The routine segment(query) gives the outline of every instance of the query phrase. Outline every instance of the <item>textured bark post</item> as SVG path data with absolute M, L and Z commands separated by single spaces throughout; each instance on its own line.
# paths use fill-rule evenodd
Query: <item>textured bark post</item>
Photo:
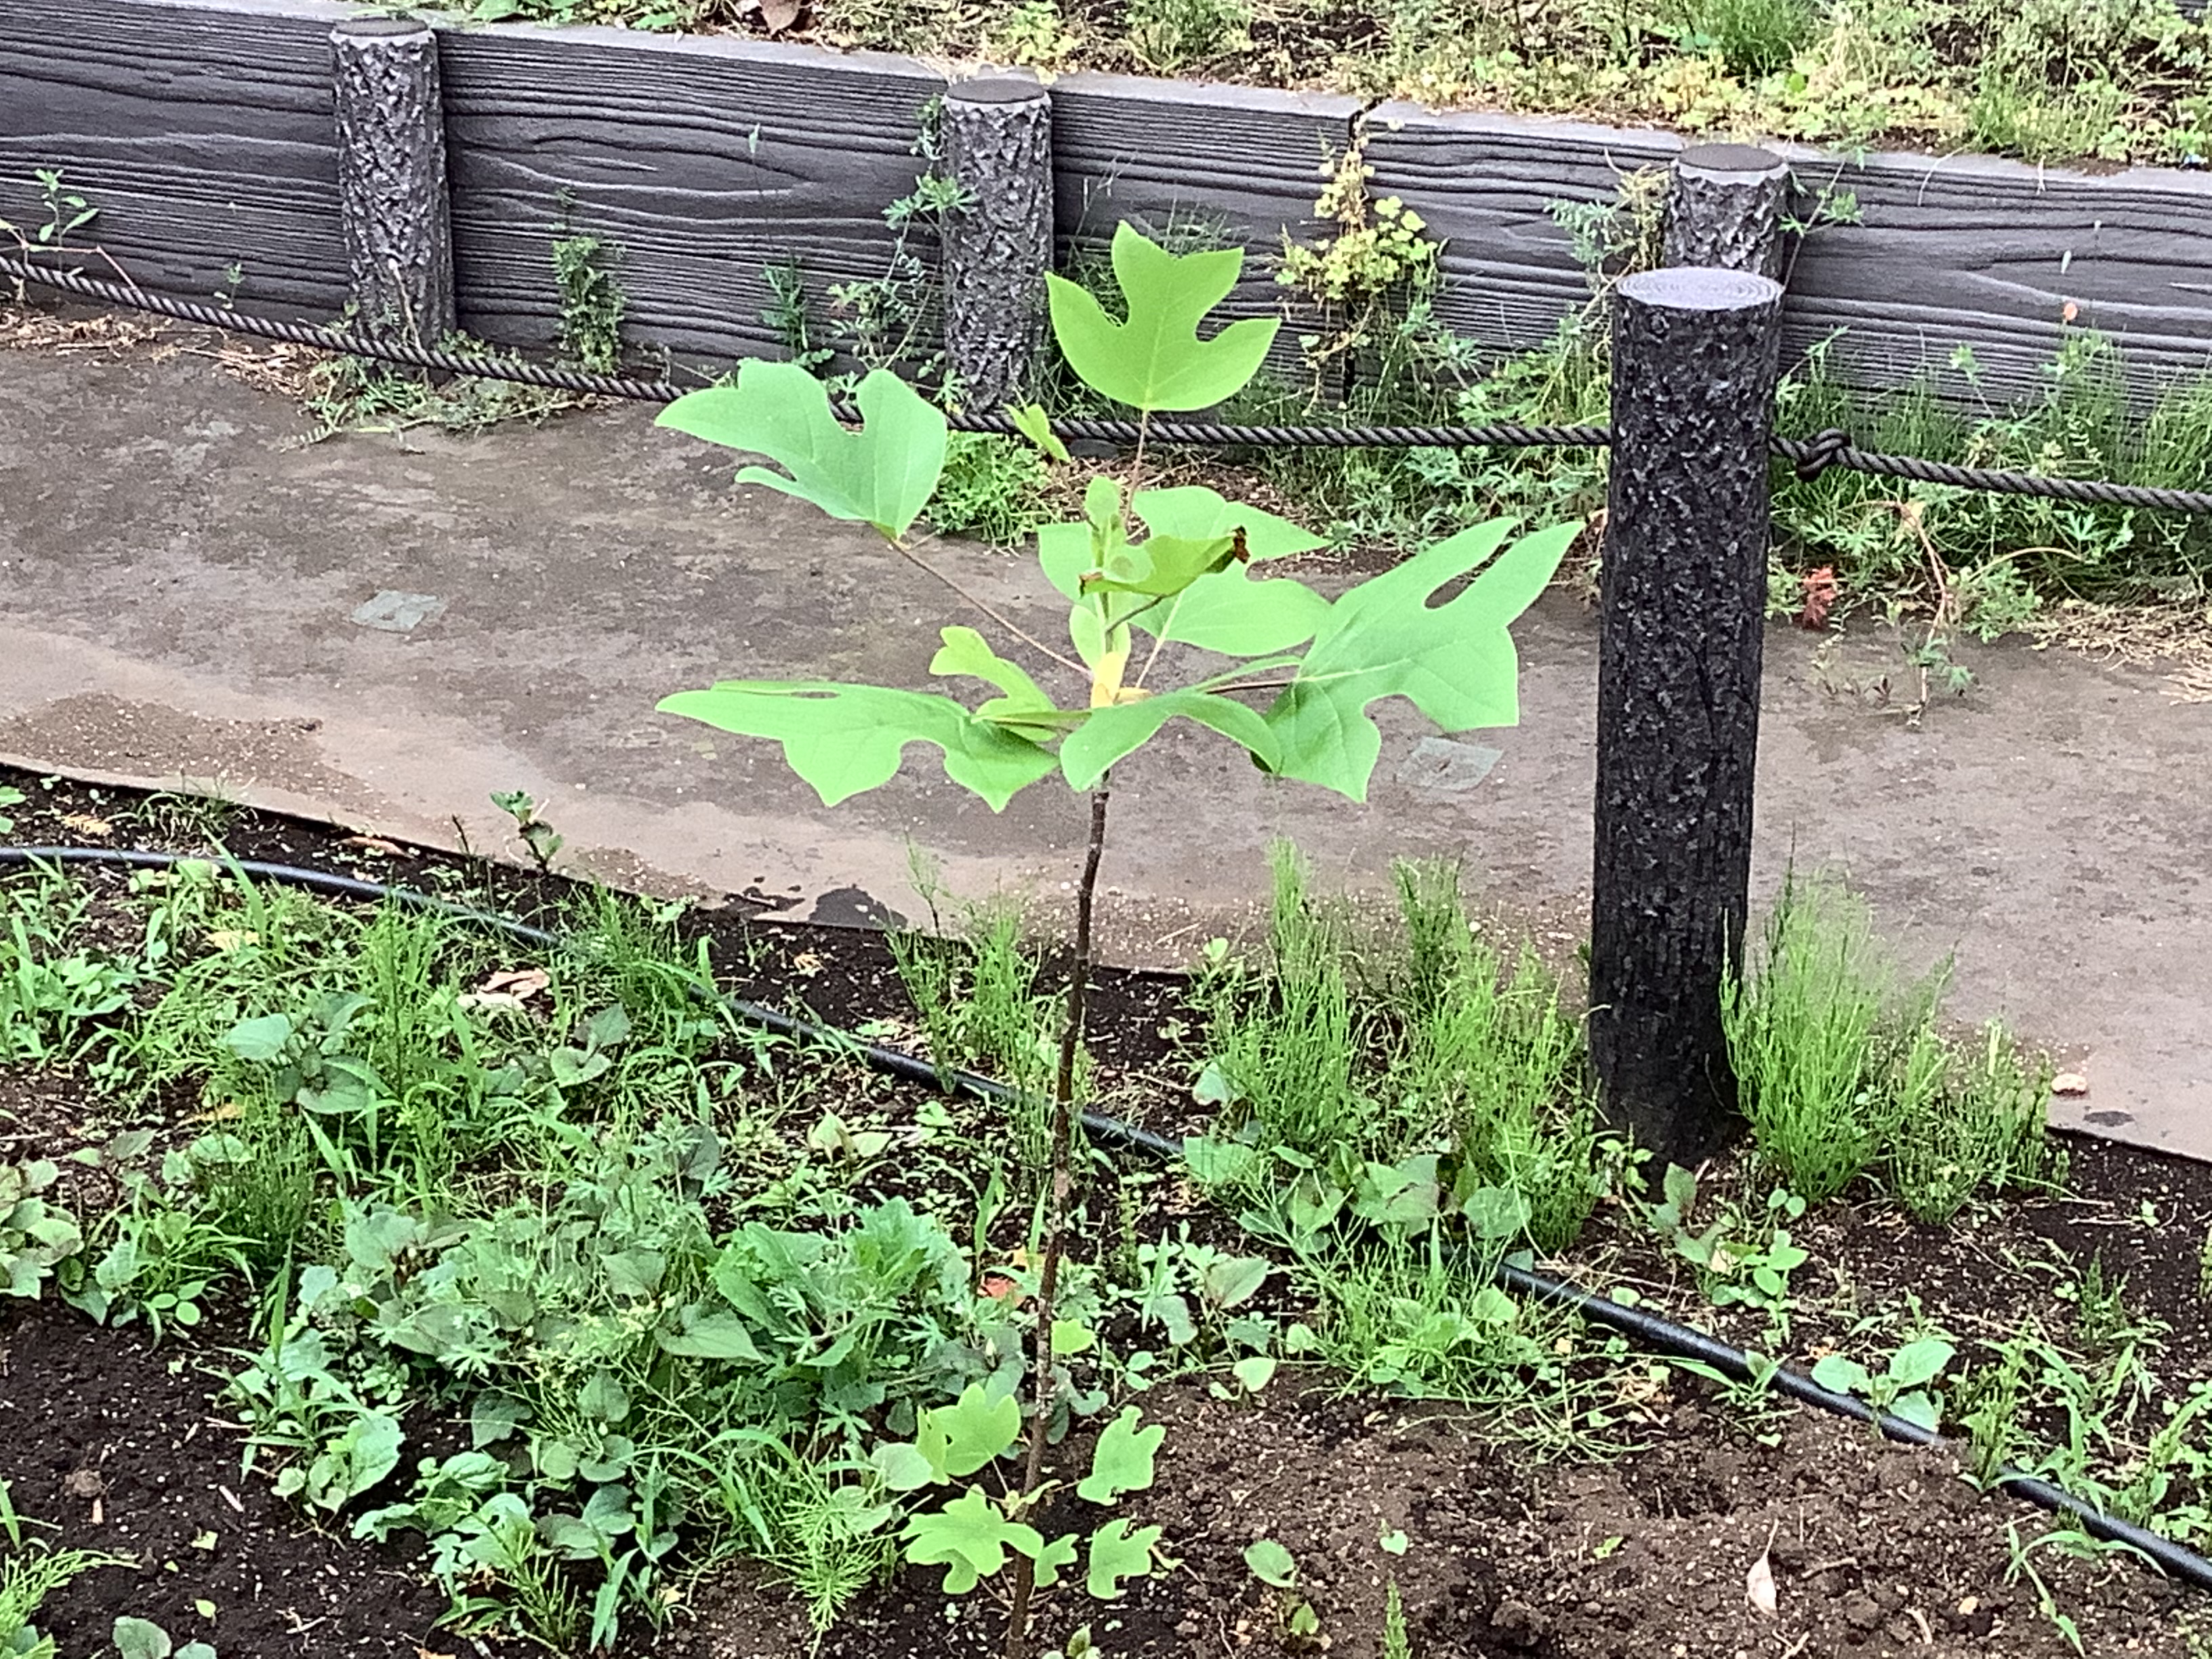
M 1687 148 L 1674 160 L 1663 243 L 1663 264 L 1717 268 L 1779 277 L 1784 257 L 1783 222 L 1789 187 L 1787 163 L 1764 149 L 1738 144 L 1711 144 Z
M 455 329 L 456 312 L 445 131 L 436 33 L 413 19 L 370 16 L 336 24 L 331 35 L 342 220 L 354 302 L 363 326 L 434 347 Z
M 1781 287 L 1762 275 L 1672 267 L 1624 279 L 1613 306 L 1611 477 L 1601 577 L 1590 1036 L 1605 1115 L 1665 1162 L 1692 1166 L 1729 1135 L 1737 1102 L 1719 1018 L 1723 971 L 1740 969 L 1748 890 L 1769 532 L 1767 441 L 1779 359 Z
M 993 410 L 1030 391 L 1043 315 L 1043 274 L 1051 268 L 1054 244 L 1054 200 L 1049 94 L 1036 82 L 1007 76 L 981 78 L 953 85 L 942 106 L 942 143 L 948 175 L 964 188 L 969 204 L 946 216 L 944 232 L 946 357 L 967 407 Z

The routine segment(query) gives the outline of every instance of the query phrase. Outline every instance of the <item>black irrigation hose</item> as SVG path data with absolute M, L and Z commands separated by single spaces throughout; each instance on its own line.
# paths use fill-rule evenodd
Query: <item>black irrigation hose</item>
M 1702 1332 L 1502 1263 L 1495 1271 L 1501 1285 L 1513 1291 L 1574 1310 L 1593 1322 L 1614 1329 L 1663 1354 L 1700 1363 L 1739 1382 L 1755 1382 L 1760 1374 L 1749 1354 Z M 2142 1526 L 2107 1515 L 2052 1483 L 2007 1465 L 2001 1465 L 1989 1481 L 2052 1513 L 2072 1516 L 2094 1538 L 2127 1546 L 2177 1578 L 2212 1590 L 2212 1561 Z M 1767 1383 L 1774 1391 L 1821 1410 L 1874 1426 L 1886 1437 L 1924 1449 L 1946 1444 L 1942 1435 L 1844 1394 L 1826 1389 L 1806 1375 L 1779 1366 L 1768 1374 Z
M 490 927 L 521 942 L 557 948 L 562 939 L 550 931 L 431 895 L 356 878 L 271 862 L 118 848 L 0 847 L 0 867 L 71 864 L 162 870 L 186 863 L 206 863 L 247 876 L 333 896 L 403 904 Z M 1695 1361 L 1737 1381 L 1757 1381 L 1760 1373 L 1748 1353 L 1698 1330 L 1502 1262 L 1493 1273 L 1508 1291 L 1571 1310 L 1665 1355 Z M 2175 1577 L 2212 1590 L 2212 1561 L 2143 1527 L 2104 1513 L 2051 1483 L 2005 1464 L 1990 1481 L 2051 1513 L 2072 1516 L 2094 1538 L 2126 1546 Z M 967 1071 L 942 1072 L 925 1060 L 757 1003 L 726 995 L 720 1000 L 737 1018 L 778 1034 L 826 1042 L 906 1082 L 950 1088 L 981 1099 L 1003 1101 L 1013 1096 L 1006 1086 Z M 1779 1366 L 1766 1374 L 1766 1383 L 1778 1393 L 1833 1414 L 1873 1426 L 1889 1439 L 1926 1449 L 1945 1443 L 1939 1434 L 1820 1385 L 1804 1375 Z M 1082 1125 L 1092 1136 L 1157 1157 L 1180 1158 L 1182 1143 L 1115 1118 L 1085 1112 Z
M 70 864 L 138 869 L 170 869 L 185 863 L 205 864 L 245 876 L 331 896 L 374 902 L 395 902 L 495 930 L 521 943 L 557 950 L 563 939 L 551 931 L 429 894 L 328 872 L 259 860 L 131 849 L 76 847 L 0 847 L 0 867 Z M 822 1042 L 854 1054 L 872 1068 L 904 1081 L 999 1103 L 1014 1097 L 1007 1086 L 961 1068 L 939 1069 L 927 1060 L 906 1052 L 866 1042 L 831 1026 L 726 994 L 715 1000 L 739 1021 L 776 1035 Z M 1181 1155 L 1181 1143 L 1102 1114 L 1085 1112 L 1080 1121 L 1090 1133 L 1163 1157 Z
M 0 276 L 210 327 L 361 357 L 586 394 L 665 404 L 683 395 L 686 388 L 667 382 L 587 372 L 520 359 L 458 354 L 399 340 L 245 314 L 230 308 L 151 294 L 131 285 L 0 256 Z M 1808 482 L 1832 467 L 1984 492 L 2191 514 L 2212 513 L 2212 493 L 1962 466 L 1918 458 L 1859 450 L 1844 430 L 1830 428 L 1806 440 L 1772 435 L 1769 447 Z M 1610 430 L 1600 424 L 1541 425 L 1504 422 L 1479 425 L 1244 425 L 1171 420 L 1151 422 L 1144 433 L 1151 442 L 1218 448 L 1606 447 Z M 1053 420 L 1053 430 L 1064 440 L 1132 445 L 1139 440 L 1139 423 L 1125 420 L 1064 416 Z M 1017 428 L 1003 412 L 958 411 L 946 416 L 949 426 L 963 432 L 1012 434 Z M 848 424 L 859 422 L 857 410 L 836 404 L 833 411 Z

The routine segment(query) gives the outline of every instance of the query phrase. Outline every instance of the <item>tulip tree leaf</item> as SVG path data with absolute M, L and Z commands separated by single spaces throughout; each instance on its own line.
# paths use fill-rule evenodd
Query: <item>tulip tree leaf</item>
M 1059 1536 L 1048 1541 L 1036 1559 L 1036 1585 L 1041 1589 L 1050 1588 L 1058 1583 L 1060 1568 L 1074 1566 L 1079 1559 L 1078 1540 L 1073 1534 Z
M 1110 398 L 1146 411 L 1200 410 L 1219 403 L 1249 382 L 1263 361 L 1279 326 L 1277 319 L 1255 319 L 1231 324 L 1208 340 L 1198 337 L 1197 326 L 1234 287 L 1243 263 L 1241 248 L 1172 255 L 1124 222 L 1116 229 L 1110 259 L 1126 307 L 1127 320 L 1116 322 L 1085 288 L 1060 276 L 1047 275 L 1054 332 L 1070 366 L 1086 386 Z
M 665 697 L 658 708 L 734 733 L 781 742 L 787 763 L 830 805 L 885 783 L 897 771 L 907 744 L 927 741 L 943 750 L 946 776 L 1000 811 L 1017 792 L 1051 773 L 1057 763 L 1053 753 L 1024 737 L 976 716 L 950 697 L 896 689 L 812 682 L 732 681 Z
M 1224 696 L 1196 689 L 1168 692 L 1092 711 L 1085 722 L 1068 736 L 1060 752 L 1060 765 L 1071 787 L 1088 792 L 1112 765 L 1150 740 L 1169 720 L 1181 716 L 1212 729 L 1251 751 L 1262 765 L 1273 769 L 1278 750 L 1274 733 L 1257 710 Z
M 1019 1403 L 1011 1395 L 988 1401 L 981 1384 L 970 1384 L 953 1406 L 930 1409 L 923 1413 L 925 1431 L 943 1435 L 943 1462 L 946 1475 L 959 1480 L 976 1474 L 1013 1447 L 1020 1435 L 1022 1422 Z M 931 1448 L 924 1443 L 924 1455 L 930 1455 Z
M 1571 523 L 1539 531 L 1505 545 L 1513 521 L 1494 520 L 1467 529 L 1395 568 L 1352 589 L 1332 604 L 1291 684 L 1267 710 L 1267 720 L 1280 742 L 1277 771 L 1363 801 L 1381 748 L 1381 733 L 1366 709 L 1381 697 L 1402 696 L 1447 732 L 1518 724 L 1517 657 L 1506 626 L 1542 592 L 1580 527 Z M 1481 567 L 1463 591 L 1440 605 L 1429 604 L 1439 589 Z
M 1095 1600 L 1117 1600 L 1122 1580 L 1145 1576 L 1152 1571 L 1153 1550 L 1163 1534 L 1163 1528 L 1154 1524 L 1132 1531 L 1127 1520 L 1117 1516 L 1103 1524 L 1091 1539 L 1085 1589 Z
M 1232 562 L 1212 574 L 1200 575 L 1179 593 L 1155 605 L 1140 598 L 1115 600 L 1115 613 L 1137 630 L 1231 656 L 1266 656 L 1292 648 L 1312 637 L 1330 608 L 1327 600 L 1304 584 L 1283 577 L 1255 581 L 1246 563 Z M 1252 565 L 1319 547 L 1321 538 L 1279 517 L 1233 502 L 1201 485 L 1139 492 L 1133 510 L 1154 536 L 1202 542 L 1243 532 L 1245 550 Z M 1059 524 L 1040 528 L 1039 555 L 1046 576 L 1065 597 L 1076 598 L 1093 558 L 1091 527 L 1085 524 Z
M 1033 1528 L 1007 1521 L 981 1489 L 972 1489 L 937 1510 L 912 1516 L 901 1534 L 908 1562 L 923 1565 L 941 1565 L 946 1568 L 943 1588 L 947 1595 L 963 1595 L 1004 1568 L 1008 1547 L 1035 1559 L 1044 1553 L 1044 1540 Z
M 849 431 L 834 417 L 823 385 L 797 364 L 755 360 L 743 364 L 736 384 L 690 392 L 666 407 L 656 422 L 727 447 L 762 454 L 785 470 L 783 474 L 749 465 L 737 477 L 809 501 L 833 517 L 871 525 L 889 538 L 908 530 L 934 493 L 946 456 L 946 424 L 943 415 L 896 375 L 879 368 L 864 378 L 855 396 L 864 425 Z
M 1157 1424 L 1139 1430 L 1140 1413 L 1136 1407 L 1128 1407 L 1102 1432 L 1094 1448 L 1091 1473 L 1076 1486 L 1079 1496 L 1099 1504 L 1111 1504 L 1123 1493 L 1148 1490 L 1154 1481 L 1154 1456 L 1166 1437 L 1165 1425 Z
M 1200 579 L 1239 561 L 1237 539 L 1231 535 L 1195 538 L 1156 534 L 1140 544 L 1119 547 L 1101 570 L 1084 573 L 1079 584 L 1085 591 L 1141 595 L 1164 598 L 1179 594 Z

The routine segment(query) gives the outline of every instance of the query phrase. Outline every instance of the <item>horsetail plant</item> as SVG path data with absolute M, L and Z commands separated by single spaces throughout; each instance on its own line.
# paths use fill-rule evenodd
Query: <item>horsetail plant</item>
M 1053 1091 L 1050 1183 L 1036 1297 L 1035 1355 L 1025 1475 L 1009 1520 L 1039 1493 L 1054 1397 L 1054 1307 L 1069 1206 L 1076 1066 L 1092 956 L 1092 911 L 1114 767 L 1178 719 L 1209 729 L 1246 750 L 1261 770 L 1364 800 L 1382 745 L 1370 704 L 1399 696 L 1449 732 L 1517 724 L 1517 660 L 1507 626 L 1545 587 L 1580 526 L 1568 523 L 1517 536 L 1515 520 L 1496 520 L 1464 530 L 1332 600 L 1289 577 L 1254 580 L 1254 568 L 1321 544 L 1300 527 L 1200 486 L 1140 487 L 1152 417 L 1218 405 L 1253 378 L 1273 341 L 1278 321 L 1247 319 L 1201 338 L 1199 329 L 1238 279 L 1241 250 L 1172 255 L 1125 223 L 1112 242 L 1112 268 L 1126 313 L 1117 320 L 1083 287 L 1048 276 L 1049 316 L 1061 354 L 1086 386 L 1137 411 L 1139 436 L 1128 484 L 1101 474 L 1088 481 L 1082 521 L 1047 526 L 1039 533 L 1041 574 L 1070 603 L 1065 647 L 1033 636 L 926 558 L 909 533 L 939 483 L 948 428 L 938 410 L 888 371 L 872 371 L 857 386 L 858 429 L 841 426 L 823 384 L 797 364 L 749 362 L 733 384 L 690 393 L 668 406 L 659 423 L 772 461 L 736 475 L 876 530 L 896 554 L 949 587 L 1002 637 L 995 647 L 977 627 L 945 626 L 929 671 L 941 679 L 980 681 L 995 695 L 970 702 L 939 691 L 814 681 L 731 680 L 667 697 L 660 709 L 781 745 L 786 762 L 830 806 L 890 781 L 915 743 L 937 747 L 946 776 L 1000 811 L 1017 793 L 1056 772 L 1091 807 Z M 1018 1559 L 1006 1644 L 1010 1659 L 1024 1653 L 1035 1562 Z M 1055 464 L 1069 460 L 1041 409 L 1012 410 L 1018 428 Z M 1018 649 L 1066 688 L 1057 696 L 1000 649 Z M 1194 677 L 1171 687 L 1157 683 L 1163 668 L 1188 668 Z

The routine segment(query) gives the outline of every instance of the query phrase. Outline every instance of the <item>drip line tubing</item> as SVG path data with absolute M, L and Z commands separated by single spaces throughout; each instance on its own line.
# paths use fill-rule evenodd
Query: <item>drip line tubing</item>
M 1890 1440 L 1928 1449 L 1947 1444 L 1941 1434 L 1820 1384 L 1802 1372 L 1758 1364 L 1753 1356 L 1705 1333 L 1504 1262 L 1492 1270 L 1503 1289 L 1573 1311 L 1663 1356 L 1693 1361 L 1739 1382 L 1759 1382 L 1794 1401 L 1874 1428 Z M 556 933 L 439 896 L 354 877 L 275 862 L 131 849 L 78 847 L 0 847 L 0 868 L 48 865 L 161 870 L 196 863 L 334 897 L 400 904 L 495 930 L 520 943 L 557 950 L 564 942 Z M 716 998 L 739 1021 L 774 1034 L 828 1044 L 894 1078 L 994 1103 L 1012 1099 L 1016 1091 L 970 1071 L 939 1067 L 921 1057 L 862 1039 L 818 1022 L 732 995 Z M 2053 1514 L 2073 1517 L 2091 1537 L 2128 1547 L 2178 1580 L 2212 1590 L 2212 1561 L 2159 1534 L 2102 1510 L 2039 1476 L 2004 1464 L 1987 1481 Z M 1081 1124 L 1097 1139 L 1159 1158 L 1180 1158 L 1182 1143 L 1111 1116 L 1085 1111 Z

